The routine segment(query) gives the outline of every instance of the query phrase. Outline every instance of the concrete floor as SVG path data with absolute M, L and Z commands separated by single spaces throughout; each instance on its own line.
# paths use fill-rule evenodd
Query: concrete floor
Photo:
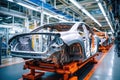
M 16 57 L 5 57 L 7 58 L 3 58 L 1 62 L 3 63 L 0 65 L 0 68 L 3 67 L 11 65 L 20 63 L 24 62 L 24 59 Z
M 27 72 L 29 70 L 23 70 L 23 64 L 25 63 L 18 63 L 20 64 L 16 64 L 4 67 L 0 68 L 0 80 L 17 80 L 22 77 L 22 74 Z
M 90 80 L 120 80 L 120 59 L 116 53 L 114 51 L 114 45 L 109 52 L 105 57 L 103 60 L 97 68 L 91 77 Z M 24 61 L 21 60 L 23 59 L 19 59 L 19 61 L 16 57 L 16 60 L 14 58 L 12 61 L 14 61 L 12 62 L 17 61 L 20 63 L 7 66 L 4 66 L 0 68 L 0 80 L 17 80 L 21 78 L 23 76 L 21 75 L 30 71 L 28 70 L 23 70 Z M 77 75 L 79 79 L 79 80 L 83 80 L 84 78 L 94 66 L 95 65 L 91 65 L 87 64 L 86 66 L 75 73 L 75 75 Z M 63 76 L 55 73 L 47 72 L 46 73 L 40 80 L 60 80 L 58 79 L 62 77 Z M 12 60 L 10 59 L 7 61 L 10 61 Z M 19 62 L 20 60 L 21 62 Z
M 120 80 L 120 56 L 119 58 L 116 52 L 115 54 L 115 50 L 113 45 L 113 49 L 112 47 L 110 51 L 109 49 L 109 52 L 103 60 L 97 69 L 91 77 L 90 80 Z

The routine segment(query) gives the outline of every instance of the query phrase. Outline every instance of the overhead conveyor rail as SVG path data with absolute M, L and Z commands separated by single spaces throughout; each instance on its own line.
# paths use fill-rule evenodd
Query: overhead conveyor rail
M 29 2 L 31 2 L 41 7 L 43 7 L 43 8 L 48 10 L 49 11 L 59 15 L 63 16 L 67 19 L 72 20 L 74 18 L 68 14 L 65 13 L 59 10 L 54 8 L 55 7 L 51 5 L 42 1 L 43 0 L 29 0 Z M 75 19 L 75 21 L 79 21 L 79 19 Z

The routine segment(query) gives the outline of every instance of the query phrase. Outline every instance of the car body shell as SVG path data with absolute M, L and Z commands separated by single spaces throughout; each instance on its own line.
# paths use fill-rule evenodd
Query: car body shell
M 80 47 L 82 50 L 82 54 L 84 55 L 84 59 L 86 59 L 94 54 L 98 51 L 98 47 L 99 41 L 97 36 L 92 31 L 88 25 L 83 22 L 76 22 L 78 23 L 74 23 L 70 29 L 66 31 L 58 32 L 45 32 L 39 31 L 43 28 L 41 27 L 40 27 L 34 30 L 29 33 L 25 33 L 17 35 L 16 35 L 9 40 L 9 44 L 11 47 L 11 52 L 13 56 L 16 56 L 26 58 L 41 59 L 46 60 L 44 59 L 49 59 L 51 56 L 52 55 L 57 52 L 63 49 L 64 47 L 65 49 L 64 45 L 66 46 L 70 46 L 76 43 L 80 45 L 82 47 Z M 19 47 L 18 43 L 19 42 L 18 39 L 20 39 L 21 36 L 22 38 L 26 36 L 29 36 L 27 37 L 31 38 L 30 35 L 37 35 L 35 34 L 40 35 L 46 35 L 57 36 L 59 37 L 59 41 L 61 41 L 62 39 L 63 42 L 56 45 L 55 41 L 52 44 L 52 48 L 49 47 L 51 46 L 48 46 L 49 50 L 47 50 L 41 53 L 39 52 L 35 52 L 31 50 L 26 50 L 28 51 L 22 50 L 24 51 L 16 49 L 17 48 L 18 48 L 17 46 L 15 49 L 15 44 L 17 44 Z M 90 46 L 89 35 L 91 32 L 94 40 L 94 50 L 91 54 L 90 47 Z M 79 34 L 78 27 L 81 27 L 83 30 L 83 32 L 80 32 Z M 52 23 L 55 24 L 59 25 L 59 23 Z M 46 24 L 45 26 L 50 25 L 52 24 Z M 32 47 L 30 43 L 28 46 L 31 47 Z M 88 30 L 87 31 L 87 26 L 90 29 Z M 81 33 L 84 35 L 80 35 L 80 33 Z M 66 24 L 70 24 L 68 23 L 66 22 Z M 24 38 L 23 41 L 21 42 L 24 42 Z M 73 53 L 72 53 L 73 55 L 75 54 Z M 15 42 L 16 40 L 16 43 L 14 43 Z M 62 24 L 61 22 L 60 24 Z M 44 26 L 42 27 L 44 28 Z M 12 45 L 14 44 L 14 46 Z M 53 45 L 54 43 L 55 45 Z M 27 47 L 26 45 L 25 47 Z M 67 55 L 69 55 L 68 53 Z

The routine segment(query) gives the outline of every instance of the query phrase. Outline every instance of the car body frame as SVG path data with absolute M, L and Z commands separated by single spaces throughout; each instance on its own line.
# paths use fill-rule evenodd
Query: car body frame
M 86 23 L 82 22 L 75 22 L 77 23 L 71 22 L 60 22 L 62 23 L 57 23 L 47 24 L 42 26 L 35 29 L 29 33 L 25 33 L 16 35 L 9 40 L 9 44 L 11 48 L 11 54 L 14 56 L 25 58 L 30 58 L 40 60 L 46 62 L 48 62 L 58 64 L 63 64 L 68 63 L 72 61 L 79 60 L 83 60 L 83 61 L 87 59 L 91 56 L 95 54 L 98 50 L 99 44 L 99 39 L 94 33 L 92 30 Z

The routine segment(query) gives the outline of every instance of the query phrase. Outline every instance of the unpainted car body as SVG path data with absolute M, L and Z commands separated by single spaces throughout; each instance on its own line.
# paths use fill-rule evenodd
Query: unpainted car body
M 94 33 L 90 27 L 86 24 L 82 22 L 73 23 L 72 21 L 71 23 L 65 22 L 60 22 L 62 23 L 57 23 L 47 24 L 41 27 L 39 27 L 29 33 L 20 34 L 13 37 L 9 40 L 9 44 L 11 48 L 11 52 L 13 56 L 16 56 L 26 58 L 31 58 L 39 60 L 46 62 L 48 62 L 58 64 L 63 64 L 68 63 L 72 61 L 79 60 L 83 60 L 83 61 L 87 59 L 91 56 L 95 54 L 98 50 L 98 46 L 99 42 L 98 38 Z

